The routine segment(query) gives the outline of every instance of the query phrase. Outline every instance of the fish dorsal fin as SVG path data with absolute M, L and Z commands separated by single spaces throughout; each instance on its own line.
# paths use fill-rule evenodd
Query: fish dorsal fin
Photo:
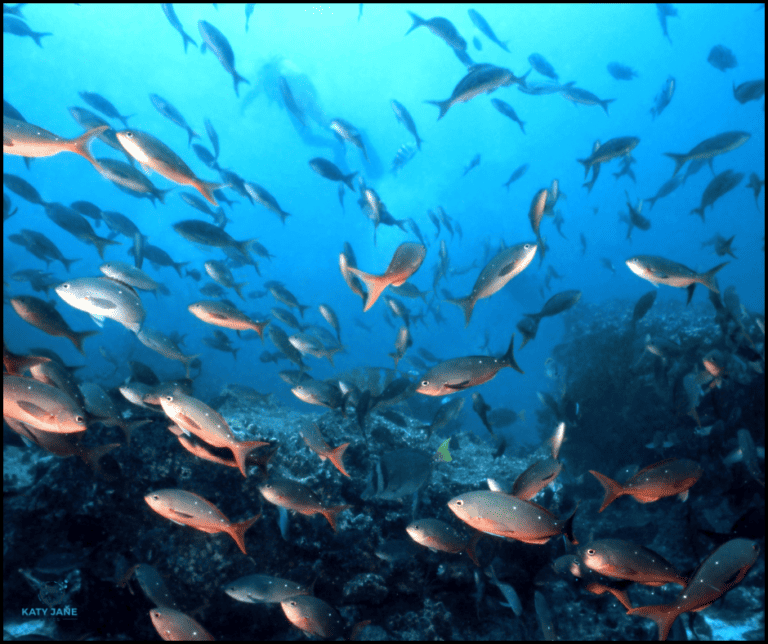
M 636 473 L 632 478 L 635 478 L 648 471 L 659 467 L 677 460 L 676 458 L 669 458 L 659 462 L 649 465 L 643 468 Z

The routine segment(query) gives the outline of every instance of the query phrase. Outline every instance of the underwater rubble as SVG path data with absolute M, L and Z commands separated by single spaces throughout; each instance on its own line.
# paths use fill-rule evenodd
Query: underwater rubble
M 333 409 L 320 414 L 300 412 L 243 386 L 227 385 L 211 404 L 227 421 L 238 440 L 261 440 L 269 444 L 252 454 L 248 474 L 197 458 L 181 448 L 162 414 L 131 407 L 131 420 L 147 416 L 153 421 L 135 430 L 130 443 L 104 456 L 98 473 L 76 458 L 58 458 L 34 448 L 22 448 L 17 436 L 6 431 L 4 486 L 6 508 L 4 550 L 5 626 L 8 637 L 22 639 L 32 634 L 60 639 L 154 639 L 157 635 L 147 614 L 159 601 L 133 567 L 151 565 L 169 605 L 188 614 L 218 639 L 303 640 L 277 605 L 241 603 L 224 593 L 224 585 L 249 574 L 275 575 L 311 587 L 314 595 L 339 610 L 345 635 L 360 621 L 371 621 L 355 635 L 361 640 L 542 639 L 540 621 L 548 606 L 548 634 L 574 640 L 647 639 L 656 635 L 652 622 L 629 615 L 613 596 L 591 594 L 577 576 L 557 574 L 552 563 L 573 549 L 563 538 L 536 545 L 484 535 L 475 545 L 480 568 L 468 556 L 414 547 L 404 528 L 416 518 L 435 517 L 468 534 L 446 505 L 455 495 L 488 488 L 487 480 L 512 481 L 548 449 L 546 442 L 558 422 L 566 423 L 562 474 L 536 497 L 536 502 L 562 518 L 576 509 L 574 532 L 580 543 L 609 538 L 630 540 L 659 553 L 687 576 L 719 545 L 730 538 L 764 539 L 764 474 L 733 454 L 744 428 L 761 450 L 764 443 L 764 374 L 761 368 L 764 343 L 754 315 L 746 316 L 741 329 L 714 321 L 710 304 L 659 303 L 637 325 L 631 324 L 631 302 L 608 302 L 595 307 L 586 302 L 566 315 L 566 340 L 554 354 L 566 375 L 562 388 L 537 413 L 542 446 L 539 450 L 513 443 L 499 456 L 492 441 L 465 431 L 456 419 L 432 437 L 423 420 L 434 412 L 412 413 L 424 399 L 400 393 L 400 405 L 375 406 L 363 415 Z M 746 580 L 704 612 L 683 614 L 673 627 L 671 637 L 760 639 L 764 628 L 764 558 L 760 558 Z M 671 457 L 695 460 L 704 471 L 685 502 L 673 497 L 647 504 L 621 498 L 599 513 L 603 491 L 587 470 L 594 469 L 622 482 L 640 467 Z M 227 535 L 206 533 L 173 523 L 152 512 L 143 499 L 150 490 L 176 487 L 202 495 L 235 521 L 261 514 L 245 536 L 246 556 Z M 267 472 L 305 484 L 327 505 L 344 504 L 335 533 L 322 516 L 283 512 L 263 498 L 258 489 Z M 677 383 L 715 349 L 725 374 L 695 402 L 698 423 Z M 350 442 L 342 457 L 348 477 L 308 448 L 299 432 L 314 421 L 331 447 Z M 24 607 L 76 606 L 77 616 L 39 623 L 12 618 Z M 634 607 L 673 601 L 673 588 L 633 585 L 627 593 Z M 398 476 L 427 482 L 397 501 L 380 492 Z M 394 380 L 393 372 L 346 374 L 379 393 Z M 523 611 L 516 617 L 489 576 L 491 564 L 497 577 L 516 591 Z M 679 354 L 647 355 L 648 338 L 662 337 L 679 348 Z M 116 427 L 90 431 L 88 440 L 102 444 L 122 437 Z M 448 436 L 451 461 L 437 458 L 435 451 Z M 380 466 L 393 451 L 400 455 L 387 471 Z

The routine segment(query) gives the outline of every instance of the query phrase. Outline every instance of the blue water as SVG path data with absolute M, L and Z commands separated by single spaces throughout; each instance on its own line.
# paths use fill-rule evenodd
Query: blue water
M 565 219 L 563 240 L 546 217 L 541 230 L 551 248 L 542 267 L 537 256 L 527 270 L 491 299 L 479 301 L 468 329 L 458 307 L 441 305 L 447 324 L 412 327 L 415 344 L 445 358 L 478 353 L 487 329 L 493 352 L 502 352 L 523 313 L 539 311 L 544 301 L 538 291 L 549 263 L 565 278 L 553 281 L 553 290 L 581 289 L 583 304 L 625 299 L 628 307 L 651 286 L 628 271 L 623 261 L 638 253 L 661 255 L 703 271 L 723 261 L 700 244 L 717 233 L 734 239 L 735 259 L 718 276 L 722 288 L 734 284 L 746 308 L 764 311 L 764 194 L 756 202 L 745 181 L 752 171 L 765 178 L 764 98 L 741 106 L 733 97 L 731 84 L 764 77 L 764 14 L 751 5 L 678 5 L 679 16 L 667 19 L 671 43 L 663 37 L 654 6 L 579 5 L 483 6 L 481 12 L 512 53 L 506 53 L 475 29 L 463 4 L 439 7 L 467 41 L 471 58 L 526 73 L 531 52 L 543 53 L 565 83 L 570 80 L 611 102 L 609 116 L 598 106 L 574 106 L 558 95 L 527 96 L 512 86 L 491 94 L 513 105 L 527 132 L 492 108 L 487 94 L 454 106 L 438 123 L 437 109 L 424 101 L 447 98 L 466 71 L 449 47 L 424 27 L 404 36 L 411 23 L 404 6 L 366 6 L 358 23 L 358 5 L 256 5 L 246 34 L 243 5 L 174 5 L 186 32 L 200 44 L 196 21 L 207 20 L 225 34 L 234 50 L 237 70 L 251 81 L 236 98 L 231 79 L 214 56 L 190 45 L 188 53 L 158 5 L 27 5 L 22 11 L 33 30 L 54 32 L 38 48 L 30 38 L 4 36 L 4 97 L 30 121 L 67 138 L 82 132 L 66 108 L 84 105 L 77 92 L 94 90 L 110 100 L 135 128 L 153 133 L 173 149 L 204 179 L 219 180 L 187 147 L 187 133 L 156 112 L 147 95 L 155 92 L 178 108 L 208 148 L 202 119 L 211 120 L 221 141 L 220 164 L 267 188 L 291 216 L 284 226 L 273 214 L 228 190 L 228 197 L 237 201 L 226 230 L 236 239 L 258 238 L 277 258 L 261 262 L 262 279 L 249 266 L 235 271 L 236 280 L 251 282 L 246 291 L 263 289 L 262 280 L 280 279 L 309 309 L 305 319 L 324 325 L 316 306 L 327 302 L 338 312 L 347 353 L 336 356 L 336 367 L 308 356 L 315 379 L 363 366 L 390 366 L 396 331 L 383 321 L 383 298 L 366 314 L 339 274 L 338 257 L 344 241 L 351 242 L 362 270 L 383 272 L 397 245 L 413 236 L 381 225 L 375 247 L 372 226 L 348 191 L 342 214 L 335 185 L 312 172 L 307 162 L 318 155 L 337 160 L 344 153 L 304 144 L 282 106 L 262 92 L 253 96 L 260 68 L 276 57 L 285 57 L 311 80 L 327 118 L 343 117 L 364 131 L 384 167 L 379 177 L 364 168 L 358 151 L 347 144 L 346 166 L 363 173 L 396 219 L 414 218 L 431 243 L 423 266 L 410 281 L 429 291 L 439 246 L 426 210 L 441 205 L 463 228 L 464 240 L 446 238 L 453 268 L 482 260 L 484 239 L 512 244 L 533 239 L 526 213 L 533 194 L 556 178 L 568 199 L 557 203 Z M 129 216 L 154 244 L 203 273 L 203 261 L 224 258 L 218 249 L 199 249 L 172 231 L 174 221 L 207 217 L 191 209 L 172 190 L 163 206 L 123 194 L 74 154 L 36 160 L 28 171 L 19 157 L 4 156 L 4 170 L 29 180 L 46 200 L 67 204 L 82 199 Z M 262 365 L 257 356 L 272 343 L 231 339 L 241 349 L 236 360 L 199 342 L 213 330 L 186 311 L 202 284 L 144 264 L 147 272 L 172 290 L 171 298 L 142 294 L 150 328 L 187 333 L 185 352 L 202 354 L 203 372 L 195 383 L 196 396 L 209 400 L 228 382 L 246 384 L 309 412 L 277 375 L 288 363 Z M 652 196 L 672 174 L 673 163 L 663 152 L 686 152 L 702 140 L 729 130 L 747 130 L 752 137 L 743 147 L 714 159 L 716 173 L 729 168 L 746 174 L 743 183 L 708 209 L 705 223 L 692 213 L 712 175 L 707 167 L 645 214 L 653 222 L 649 232 L 635 230 L 631 244 L 616 213 L 626 211 L 624 189 L 634 201 Z M 99 354 L 98 347 L 150 364 L 163 379 L 182 375 L 182 367 L 147 350 L 125 328 L 108 320 L 100 335 L 87 340 L 85 361 L 66 339 L 48 337 L 5 308 L 3 335 L 17 353 L 38 345 L 56 350 L 69 364 L 86 364 L 78 375 L 114 387 L 128 372 L 102 379 L 113 369 Z M 544 319 L 536 339 L 516 355 L 526 376 L 506 369 L 480 390 L 490 406 L 528 410 L 528 421 L 509 427 L 510 437 L 537 442 L 531 411 L 540 405 L 535 391 L 551 388 L 543 367 L 554 346 L 566 340 L 562 318 Z M 26 227 L 40 230 L 56 242 L 67 257 L 81 257 L 70 276 L 98 275 L 97 253 L 51 223 L 41 208 L 10 194 L 19 212 L 4 225 L 4 237 Z M 637 184 L 625 177 L 614 180 L 620 162 L 605 164 L 591 195 L 583 187 L 583 168 L 575 160 L 589 155 L 594 141 L 629 135 L 641 138 L 634 152 Z M 395 178 L 388 170 L 397 149 L 412 139 L 390 110 L 390 99 L 401 101 L 412 114 L 424 145 Z M 4 275 L 10 295 L 29 292 L 7 275 L 23 268 L 44 268 L 44 263 L 4 239 Z M 673 101 L 654 122 L 648 110 L 669 75 L 678 81 Z M 738 67 L 722 73 L 706 61 L 715 44 L 726 44 L 738 59 Z M 87 315 L 60 302 L 57 307 L 75 330 L 97 328 Z M 468 294 L 480 269 L 439 284 L 458 296 Z M 271 297 L 243 302 L 231 295 L 236 304 L 256 318 L 278 304 Z M 605 66 L 613 60 L 634 68 L 640 76 L 628 82 L 612 79 Z M 531 164 L 528 173 L 507 191 L 500 185 L 523 163 Z M 108 249 L 105 258 L 127 261 L 128 240 Z M 657 303 L 686 298 L 683 290 L 661 287 Z M 463 415 L 468 429 L 486 432 L 467 407 Z M 408 7 L 426 19 L 436 14 L 434 4 Z M 118 158 L 118 153 L 96 140 L 93 154 Z M 462 179 L 463 169 L 478 152 L 482 163 Z M 600 264 L 600 257 L 610 258 L 617 270 L 613 275 Z M 50 270 L 62 281 L 68 277 L 57 262 Z M 374 328 L 370 334 L 352 323 L 356 317 Z M 172 187 L 162 176 L 151 176 L 158 188 Z M 414 312 L 424 307 L 416 300 L 403 300 Z M 699 287 L 694 301 L 706 301 L 706 289 Z M 589 241 L 582 257 L 579 232 Z M 483 42 L 482 52 L 471 44 L 475 35 Z M 547 80 L 532 71 L 529 80 Z M 313 132 L 331 139 L 314 124 Z

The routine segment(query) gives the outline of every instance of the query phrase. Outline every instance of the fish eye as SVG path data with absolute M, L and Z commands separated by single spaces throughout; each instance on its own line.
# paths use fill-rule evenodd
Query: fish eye
M 62 285 L 61 288 L 65 289 L 69 289 L 70 288 L 70 284 L 68 283 L 66 283 Z
M 588 555 L 593 556 L 596 554 L 596 550 L 594 549 L 588 549 L 587 552 Z
M 86 421 L 85 420 L 83 416 L 78 415 L 78 416 L 75 417 L 75 422 L 78 424 L 82 424 Z
M 460 499 L 456 501 L 456 506 L 459 507 L 463 506 L 464 503 L 463 500 Z
M 125 137 L 128 138 L 133 138 L 133 133 L 130 131 L 125 131 L 124 134 Z
M 427 380 L 423 380 L 420 385 L 424 387 L 429 385 L 429 381 Z
M 167 396 L 166 397 L 167 402 L 172 402 L 173 400 L 173 396 L 169 396 L 171 395 Z
M 525 244 L 524 249 L 526 250 L 530 249 L 531 245 L 529 244 Z

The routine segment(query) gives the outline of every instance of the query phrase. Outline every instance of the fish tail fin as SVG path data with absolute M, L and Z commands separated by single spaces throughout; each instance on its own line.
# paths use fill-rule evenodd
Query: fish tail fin
M 234 70 L 232 72 L 235 92 L 237 97 L 239 98 L 239 90 L 238 85 L 240 82 L 244 82 L 250 84 L 249 80 L 242 76 Z
M 694 293 L 696 285 L 696 282 L 692 282 L 686 289 L 687 293 L 687 297 L 686 306 L 688 306 L 689 305 Z
M 421 143 L 424 141 L 416 134 L 415 133 L 416 142 L 418 150 L 421 150 Z
M 195 355 L 183 356 L 183 360 L 181 360 L 184 365 L 186 372 L 186 377 L 190 380 L 190 368 L 193 361 L 201 355 L 199 354 L 193 354 Z
M 235 541 L 242 552 L 247 555 L 244 538 L 245 532 L 261 517 L 261 513 L 252 518 L 238 523 L 233 523 L 229 525 L 226 531 Z
M 335 532 L 337 532 L 337 526 L 336 521 L 339 514 L 345 510 L 353 506 L 349 505 L 340 505 L 327 508 L 323 508 L 321 512 L 325 517 L 328 521 Z
M 447 112 L 450 107 L 451 103 L 450 98 L 442 101 L 424 101 L 427 103 L 435 105 L 439 108 L 440 112 L 439 117 L 438 115 L 438 120 L 442 119 Z
M 129 127 L 127 122 L 127 118 L 128 119 L 136 115 L 134 114 L 130 114 L 132 115 L 124 115 L 126 116 L 118 115 L 117 118 L 122 122 L 126 129 Z
M 122 243 L 115 241 L 95 235 L 88 240 L 95 246 L 100 257 L 102 260 L 104 257 L 104 251 L 107 246 L 114 245 L 120 245 Z
M 71 265 L 76 262 L 80 261 L 80 258 L 70 259 L 64 258 L 62 257 L 61 261 L 63 265 L 64 265 L 67 272 L 71 271 L 70 270 Z
M 507 351 L 501 359 L 509 365 L 509 366 L 522 374 L 525 372 L 520 368 L 515 359 L 513 351 L 514 339 L 514 333 L 513 333 L 510 340 L 509 346 Z
M 508 43 L 510 41 L 506 40 L 508 41 L 497 41 L 498 45 L 505 51 L 509 54 Z
M 343 459 L 344 454 L 350 443 L 344 443 L 327 454 L 328 458 L 332 463 L 341 473 L 349 478 L 351 478 L 345 469 Z
M 239 347 L 237 348 L 233 348 L 232 353 L 234 361 L 235 360 L 237 359 L 237 354 L 240 349 Z
M 252 238 L 240 242 L 236 242 L 236 246 L 238 250 L 244 254 L 248 258 L 250 258 L 250 252 L 251 244 L 257 240 L 256 238 Z
M 151 194 L 156 198 L 162 203 L 165 204 L 165 198 L 168 193 L 174 189 L 173 186 L 172 188 L 164 189 L 155 188 Z M 153 203 L 154 206 L 154 200 Z
M 533 69 L 531 68 L 522 76 L 518 78 L 515 78 L 515 82 L 518 82 L 520 86 L 524 87 L 522 88 L 527 88 L 527 86 L 526 79 Z
M 700 283 L 715 293 L 719 293 L 718 286 L 714 278 L 715 274 L 731 262 L 725 262 L 718 265 L 706 272 L 700 275 Z
M 347 175 L 342 175 L 342 181 L 349 187 L 351 191 L 356 192 L 352 181 L 358 173 L 358 170 Z
M 197 43 L 187 34 L 183 32 L 181 33 L 183 40 L 184 52 L 187 53 L 187 47 L 188 43 L 192 43 L 196 47 L 198 47 Z
M 705 206 L 700 206 L 702 207 L 691 209 L 690 214 L 695 213 L 699 215 L 702 219 L 702 222 L 705 222 L 705 211 L 704 213 Z
M 652 210 L 655 203 L 657 199 L 657 197 L 653 196 L 655 197 L 650 197 L 645 200 L 650 202 L 650 206 L 649 210 Z
M 70 140 L 68 143 L 68 149 L 73 152 L 80 155 L 91 163 L 98 171 L 102 172 L 102 167 L 92 155 L 89 149 L 89 145 L 91 140 L 96 137 L 109 128 L 107 124 L 89 130 L 80 136 Z
M 50 35 L 53 35 L 52 32 L 31 32 L 30 35 L 36 43 L 38 47 L 43 48 L 41 42 L 42 37 Z
M 409 14 L 413 21 L 412 26 L 408 30 L 405 35 L 408 35 L 410 32 L 419 27 L 427 23 L 421 17 L 414 13 L 410 11 L 406 12 Z
M 453 299 L 448 299 L 445 301 L 454 304 L 460 307 L 464 313 L 465 321 L 465 328 L 467 327 L 471 319 L 471 318 L 476 301 L 471 295 L 465 297 Z
M 400 359 L 400 355 L 398 353 L 394 352 L 395 353 L 388 353 L 387 355 L 392 358 L 393 358 L 394 362 L 394 368 L 397 369 L 397 366 Z
M 600 101 L 601 108 L 602 107 L 605 111 L 608 116 L 609 115 L 608 106 L 608 105 L 616 100 L 617 99 L 606 99 L 602 101 Z
M 672 625 L 675 620 L 680 613 L 673 605 L 651 605 L 649 606 L 639 607 L 628 610 L 627 615 L 640 615 L 649 618 L 655 622 L 659 630 L 658 637 L 659 641 L 666 640 Z
M 85 352 L 83 348 L 83 341 L 87 338 L 94 335 L 100 332 L 97 330 L 90 330 L 92 331 L 74 332 L 70 338 L 70 339 L 81 354 L 85 356 Z
M 249 284 L 248 282 L 244 282 L 242 283 L 237 283 L 233 284 L 233 288 L 236 292 L 239 297 L 244 300 L 246 299 L 243 295 L 241 290 Z
M 299 309 L 301 318 L 303 319 L 304 311 L 309 308 L 312 308 L 308 305 L 302 305 L 298 303 L 297 302 L 297 306 Z
M 478 542 L 484 535 L 484 533 L 477 531 L 475 531 L 466 546 L 466 550 L 467 554 L 476 566 L 481 567 L 478 560 L 476 552 L 476 547 Z
M 519 121 L 519 124 L 522 132 L 525 134 L 525 128 L 524 130 L 525 122 Z
M 675 164 L 675 168 L 672 176 L 674 177 L 677 173 L 683 166 L 687 162 L 688 158 L 686 154 L 666 153 L 662 153 L 666 156 L 674 160 Z
M 177 262 L 173 263 L 173 266 L 177 273 L 178 273 L 179 277 L 183 277 L 181 272 L 181 268 L 189 264 L 190 262 L 186 261 L 188 262 Z
M 191 127 L 187 127 L 188 137 L 188 146 L 191 146 L 192 139 L 196 137 L 201 139 L 200 135 L 193 131 Z
M 589 162 L 588 159 L 577 159 L 577 161 L 583 165 L 585 169 L 585 181 L 587 177 L 589 172 L 590 167 L 591 167 Z
M 267 321 L 261 322 L 256 323 L 256 327 L 255 329 L 259 336 L 262 342 L 262 344 L 264 343 L 264 339 L 263 334 L 265 329 L 269 323 L 268 319 Z
M 82 459 L 94 472 L 104 475 L 106 474 L 100 468 L 99 463 L 102 457 L 122 445 L 121 443 L 113 443 L 80 450 L 80 455 Z
M 572 513 L 566 520 L 564 526 L 563 532 L 567 539 L 574 545 L 578 545 L 578 541 L 575 537 L 573 533 L 573 524 L 576 513 L 578 509 L 578 504 Z
M 231 449 L 239 470 L 247 478 L 246 462 L 248 454 L 255 449 L 270 444 L 263 441 L 243 441 L 231 445 Z
M 620 496 L 624 495 L 624 489 L 622 485 L 606 476 L 594 470 L 588 470 L 598 481 L 603 487 L 605 491 L 605 496 L 599 512 L 601 512 L 611 503 Z
M 385 288 L 389 285 L 389 281 L 383 276 L 373 275 L 351 267 L 346 268 L 361 280 L 365 285 L 368 292 L 367 297 L 364 302 L 364 312 L 368 311 L 379 297 Z
M 225 184 L 214 182 L 199 180 L 192 184 L 213 206 L 218 207 L 219 205 L 216 201 L 213 195 L 213 191 L 223 187 Z

